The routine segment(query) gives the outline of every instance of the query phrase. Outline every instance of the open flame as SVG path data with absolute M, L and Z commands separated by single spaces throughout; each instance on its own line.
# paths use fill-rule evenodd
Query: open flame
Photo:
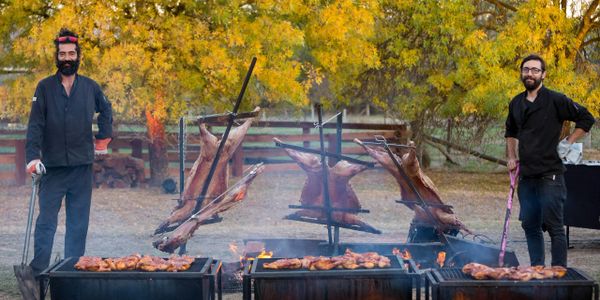
M 257 254 L 257 258 L 269 258 L 273 257 L 273 251 L 265 251 L 264 248 L 258 256 Z
M 401 251 L 397 248 L 393 248 L 392 253 L 392 254 L 397 255 L 398 255 L 403 259 L 411 259 L 412 257 L 412 256 L 408 249 L 405 249 Z
M 244 256 L 239 253 L 239 249 L 236 243 L 230 243 L 229 246 L 229 250 L 235 255 L 239 257 L 240 265 L 244 266 L 243 265 Z
M 247 257 L 246 260 L 248 261 L 252 261 L 256 258 L 269 258 L 273 257 L 273 251 L 267 251 L 264 249 L 262 249 L 260 253 L 255 257 Z
M 440 251 L 437 256 L 437 258 L 436 262 L 440 267 L 441 268 L 443 267 L 446 259 L 446 252 L 442 251 Z

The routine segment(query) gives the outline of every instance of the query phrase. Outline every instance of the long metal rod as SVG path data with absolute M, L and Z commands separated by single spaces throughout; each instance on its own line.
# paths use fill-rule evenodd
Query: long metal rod
M 324 139 L 322 123 L 322 108 L 321 104 L 316 104 L 318 119 L 318 125 L 320 141 L 320 145 L 321 163 L 323 178 L 323 194 L 324 202 L 326 209 L 327 224 L 328 238 L 329 245 L 333 245 L 331 225 L 332 221 L 331 208 L 329 193 L 328 170 L 328 166 L 326 162 L 326 155 L 324 147 Z
M 328 123 L 332 120 L 339 117 L 341 114 L 341 112 L 331 117 L 327 120 L 323 122 L 323 123 L 319 125 L 320 124 L 315 123 L 315 126 L 323 126 Z M 337 127 L 337 122 L 336 124 L 336 129 Z
M 397 203 L 406 204 L 420 205 L 421 203 L 417 201 L 398 200 L 394 201 Z M 452 209 L 453 207 L 454 206 L 443 204 L 434 204 L 428 203 L 427 205 L 431 207 L 447 208 Z
M 32 177 L 32 191 L 30 199 L 26 231 L 25 237 L 25 241 L 22 255 L 22 259 L 21 264 L 24 265 L 28 262 L 28 256 L 30 240 L 32 224 L 33 220 L 33 216 L 35 208 L 35 201 L 37 193 L 38 179 L 39 175 L 33 174 Z
M 446 238 L 437 221 L 431 212 L 427 203 L 423 199 L 423 198 L 417 190 L 409 176 L 405 173 L 404 169 L 398 161 L 388 145 L 386 140 L 382 137 L 378 137 L 377 139 L 384 147 L 386 151 L 394 163 L 398 170 L 400 174 L 407 183 L 415 195 L 420 205 L 427 214 L 432 221 L 437 234 L 442 242 L 447 245 L 452 250 L 454 250 L 447 238 Z
M 221 122 L 228 121 L 229 117 L 231 113 L 223 113 L 221 114 L 215 114 L 197 117 L 196 121 L 199 122 L 205 123 L 216 122 Z M 253 111 L 251 112 L 243 112 L 236 115 L 236 119 L 243 119 L 252 118 L 258 116 L 259 112 Z
M 344 208 L 340 208 L 332 207 L 331 210 L 334 211 L 348 212 L 355 213 L 370 213 L 370 210 L 362 209 Z M 322 210 L 325 208 L 321 206 L 307 205 L 288 205 L 288 208 L 297 209 L 305 209 L 318 210 Z
M 519 173 L 519 166 L 518 163 L 515 169 L 509 171 L 510 183 L 510 188 L 509 195 L 507 201 L 507 206 L 502 235 L 501 238 L 501 249 L 499 255 L 499 261 L 498 266 L 503 267 L 509 231 L 510 220 L 512 208 L 513 199 L 515 191 Z
M 219 161 L 221 153 L 229 135 L 232 126 L 234 121 L 242 99 L 251 76 L 252 72 L 256 62 L 256 57 L 254 57 L 250 65 L 249 69 L 247 73 L 240 92 L 228 120 L 227 126 L 219 144 L 219 146 L 215 154 L 215 158 L 212 163 L 208 174 L 200 194 L 197 200 L 195 208 L 192 214 L 195 214 L 200 208 L 208 190 L 209 185 L 216 170 L 216 167 Z
M 339 113 L 335 116 L 337 117 L 336 128 L 336 154 L 341 156 L 342 150 L 342 132 L 343 114 Z M 340 233 L 339 226 L 335 226 L 334 229 L 334 254 L 339 254 L 339 248 L 338 250 L 339 241 L 339 237 Z M 337 160 L 334 162 L 337 163 Z
M 364 161 L 354 158 L 336 153 L 333 153 L 325 151 L 325 155 L 329 157 L 333 157 L 339 159 L 344 160 L 358 164 L 364 165 L 372 168 L 376 165 L 371 162 Z M 291 149 L 303 152 L 315 154 L 321 154 L 321 151 L 285 143 L 275 142 L 275 145 L 279 147 Z
M 388 144 L 389 147 L 405 148 L 416 149 L 416 147 L 414 146 L 405 145 L 401 144 Z M 380 146 L 382 144 L 378 142 L 372 142 L 364 141 L 363 144 L 368 145 L 376 145 Z
M 244 94 L 251 76 L 254 67 L 256 63 L 256 56 L 252 60 L 243 83 L 241 90 L 235 103 L 232 111 L 229 115 L 227 126 L 215 155 L 215 157 L 211 165 L 209 172 L 205 181 L 203 187 L 199 196 L 196 200 L 196 204 L 192 215 L 196 214 L 200 210 L 203 201 L 206 196 L 207 191 L 213 176 L 216 170 L 217 165 L 219 161 L 221 153 L 227 140 L 229 134 L 242 100 Z M 180 246 L 180 254 L 185 253 L 186 243 Z
M 182 117 L 179 120 L 179 195 L 180 195 L 179 199 L 182 199 L 181 195 L 182 196 L 184 188 L 184 183 L 185 177 L 184 175 L 185 167 L 184 138 L 185 140 L 184 129 L 185 119 L 186 118 Z

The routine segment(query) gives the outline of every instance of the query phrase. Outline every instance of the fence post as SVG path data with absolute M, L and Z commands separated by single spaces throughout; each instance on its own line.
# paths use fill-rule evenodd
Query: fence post
M 15 146 L 14 144 L 15 150 L 15 181 L 16 185 L 25 185 L 27 177 L 25 167 L 27 163 L 25 155 L 25 139 L 21 139 L 19 140 L 14 140 Z
M 307 136 L 310 135 L 310 127 L 303 127 L 302 130 L 302 134 Z M 308 148 L 310 147 L 310 141 L 306 140 L 303 143 L 303 147 Z M 311 107 L 313 106 L 310 107 L 313 109 L 315 109 Z

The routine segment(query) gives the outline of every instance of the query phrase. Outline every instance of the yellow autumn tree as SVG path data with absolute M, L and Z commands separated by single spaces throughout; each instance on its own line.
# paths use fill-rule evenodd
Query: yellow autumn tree
M 29 1 L 39 5 L 42 16 L 25 24 L 18 30 L 9 30 L 11 55 L 26 58 L 20 65 L 29 67 L 31 72 L 14 80 L 10 86 L 9 96 L 3 103 L 14 103 L 13 108 L 8 114 L 22 118 L 27 115 L 29 98 L 38 80 L 55 71 L 53 38 L 61 27 L 68 27 L 80 34 L 83 53 L 81 73 L 90 76 L 101 84 L 112 103 L 117 118 L 121 120 L 142 120 L 146 123 L 150 145 L 151 179 L 154 184 L 161 183 L 167 173 L 165 124 L 187 113 L 209 113 L 231 109 L 252 56 L 258 57 L 259 63 L 254 73 L 254 81 L 247 93 L 244 107 L 248 108 L 259 102 L 288 102 L 300 105 L 307 102 L 305 82 L 300 81 L 301 64 L 294 56 L 303 43 L 303 33 L 283 18 L 271 17 L 268 12 L 260 14 L 250 6 L 236 1 L 218 3 L 189 1 L 141 1 L 135 2 L 115 0 L 102 2 L 79 1 L 64 3 Z M 29 18 L 27 5 L 9 5 L 8 10 L 20 11 L 22 16 Z

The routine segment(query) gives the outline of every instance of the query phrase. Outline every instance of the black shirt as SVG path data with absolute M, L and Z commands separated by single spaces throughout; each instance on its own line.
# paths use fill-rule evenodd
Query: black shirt
M 111 104 L 106 98 L 97 83 L 88 77 L 77 74 L 69 96 L 68 96 L 61 82 L 61 77 L 59 73 L 41 80 L 38 84 L 33 99 L 28 125 L 26 147 L 26 162 L 40 158 L 46 167 L 73 166 L 93 163 L 94 157 L 94 148 L 92 126 L 95 113 L 99 113 L 97 120 L 98 130 L 97 139 L 112 137 L 112 111 Z
M 534 102 L 529 102 L 526 98 L 527 93 L 523 92 L 512 99 L 509 105 L 509 111 L 506 123 L 505 137 L 515 138 L 519 140 L 519 149 L 520 171 L 522 176 L 531 177 L 560 174 L 564 173 L 565 169 L 556 149 L 558 145 L 563 122 L 566 120 L 575 122 L 576 128 L 581 128 L 588 133 L 595 121 L 593 117 L 586 108 L 571 100 L 563 94 L 548 89 L 542 86 Z

